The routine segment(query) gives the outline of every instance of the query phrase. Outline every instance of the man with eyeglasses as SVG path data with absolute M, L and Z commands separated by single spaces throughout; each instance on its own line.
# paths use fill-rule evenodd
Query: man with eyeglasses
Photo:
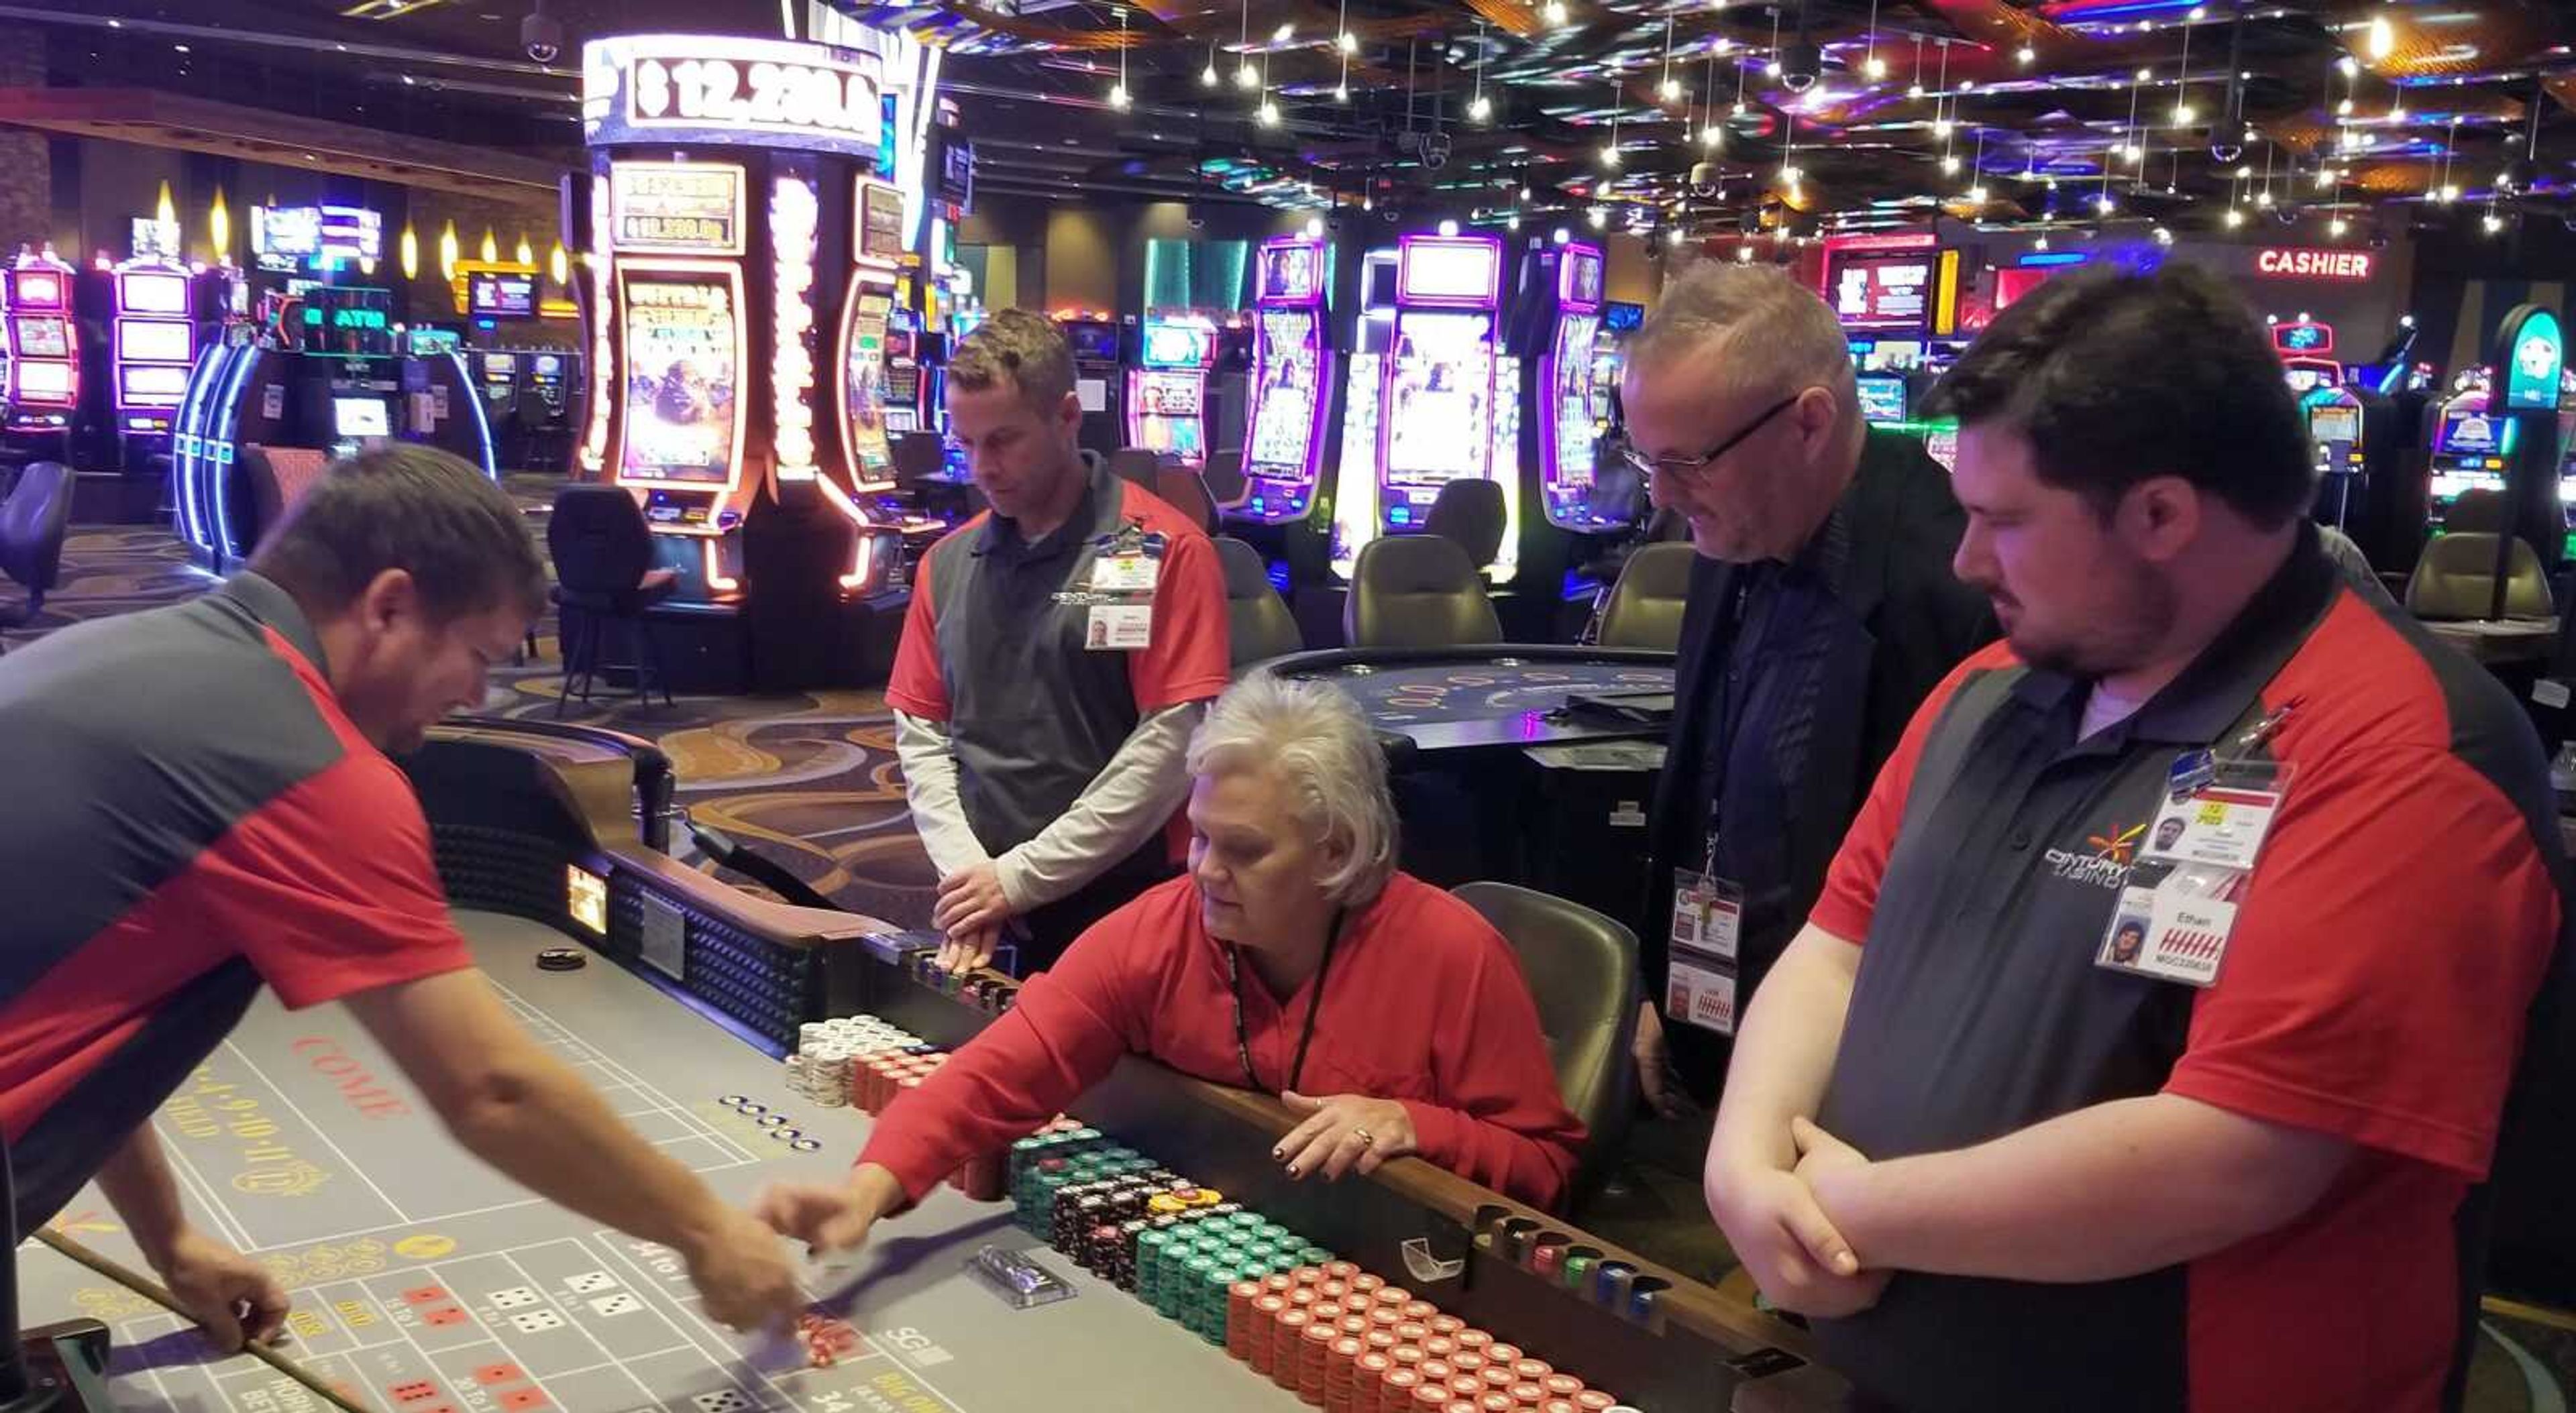
M 1867 426 L 1844 332 L 1824 301 L 1776 269 L 1705 262 L 1674 281 L 1628 346 L 1625 456 L 1646 479 L 1654 506 L 1686 520 L 1696 554 L 1680 644 L 1676 723 L 1651 815 L 1653 882 L 1642 934 L 1648 995 L 1634 1045 L 1647 1101 L 1669 1119 L 1715 1099 L 1737 1014 L 1805 918 L 1852 816 L 1917 706 L 1953 665 L 1997 633 L 1985 597 L 1959 584 L 1948 567 L 1965 525 L 1945 472 L 1916 439 Z

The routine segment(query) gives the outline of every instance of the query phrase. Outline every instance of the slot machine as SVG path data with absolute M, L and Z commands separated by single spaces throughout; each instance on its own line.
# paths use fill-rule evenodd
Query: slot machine
M 1140 323 L 1135 366 L 1127 370 L 1125 393 L 1127 446 L 1148 450 L 1194 468 L 1204 463 L 1207 447 L 1208 373 L 1216 354 L 1216 328 L 1212 321 L 1200 316 L 1147 315 Z
M 1329 454 L 1327 432 L 1337 368 L 1328 303 L 1328 248 L 1321 240 L 1283 236 L 1265 242 L 1256 253 L 1254 296 L 1255 320 L 1248 437 L 1242 454 L 1246 488 L 1241 502 L 1224 513 L 1226 518 L 1256 526 L 1305 521 L 1317 508 L 1320 475 Z
M 1521 537 L 1518 470 L 1520 359 L 1501 351 L 1502 244 L 1486 236 L 1407 235 L 1396 249 L 1392 329 L 1372 410 L 1377 435 L 1372 468 L 1360 495 L 1336 513 L 1341 527 L 1359 531 L 1336 546 L 1335 568 L 1346 576 L 1363 542 L 1378 535 L 1419 533 L 1442 486 L 1459 479 L 1494 479 L 1502 488 L 1507 520 L 1502 548 L 1487 574 L 1494 583 L 1507 583 L 1515 572 Z
M 2452 504 L 2469 489 L 2506 490 L 2506 466 L 2517 450 L 2518 422 L 2489 414 L 2489 375 L 2483 367 L 2465 370 L 2453 379 L 2451 395 L 2437 404 L 2427 419 L 2430 468 L 2428 488 L 2429 527 L 2438 534 Z
M 80 398 L 80 347 L 72 310 L 74 270 L 47 248 L 40 253 L 22 249 L 5 275 L 9 356 L 5 428 L 12 444 L 39 454 L 62 454 Z
M 1604 265 L 1601 248 L 1581 241 L 1560 244 L 1534 243 L 1527 256 L 1516 345 L 1536 367 L 1528 381 L 1523 415 L 1527 436 L 1519 460 L 1532 474 L 1524 478 L 1548 526 L 1575 534 L 1602 534 L 1625 528 L 1633 519 L 1633 508 L 1607 493 L 1598 480 L 1602 418 L 1596 404 Z
M 135 466 L 169 450 L 174 423 L 198 349 L 197 280 L 185 267 L 161 260 L 135 259 L 118 264 L 112 271 L 116 310 L 112 331 L 114 371 L 113 396 L 122 462 Z
M 923 215 L 922 162 L 938 58 L 907 35 L 852 25 L 836 30 L 837 45 L 737 36 L 657 34 L 594 38 L 582 52 L 590 180 L 570 203 L 568 242 L 590 252 L 586 373 L 593 389 L 576 452 L 576 474 L 621 486 L 635 495 L 676 590 L 656 611 L 661 658 L 675 689 L 728 691 L 858 683 L 869 671 L 883 616 L 900 612 L 895 525 L 873 504 L 884 419 L 850 425 L 850 364 L 842 346 L 876 270 L 910 249 Z

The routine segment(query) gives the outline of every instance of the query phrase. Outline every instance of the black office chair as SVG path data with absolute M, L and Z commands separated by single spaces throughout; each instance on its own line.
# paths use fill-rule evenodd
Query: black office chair
M 1677 650 L 1695 552 L 1688 543 L 1667 542 L 1642 545 L 1629 555 L 1602 611 L 1595 641 L 1602 647 L 1654 649 L 1670 653 Z
M 579 678 L 581 699 L 589 705 L 608 622 L 629 623 L 634 655 L 636 702 L 645 703 L 654 684 L 661 683 L 664 705 L 672 704 L 650 627 L 650 609 L 675 591 L 676 570 L 654 568 L 650 528 L 631 494 L 618 486 L 588 483 L 566 485 L 557 494 L 547 530 L 547 544 L 558 578 L 552 596 L 559 607 L 565 678 L 555 713 L 560 718 Z
M 1294 618 L 1269 581 L 1265 561 L 1252 545 L 1228 535 L 1213 539 L 1224 578 L 1228 610 L 1231 665 L 1238 673 L 1249 664 L 1302 650 L 1303 641 Z
M 1481 479 L 1458 479 L 1441 486 L 1422 526 L 1426 533 L 1450 539 L 1466 551 L 1472 567 L 1480 571 L 1492 565 L 1499 556 L 1508 521 L 1503 489 L 1498 482 Z
M 1502 629 L 1480 573 L 1457 542 L 1431 533 L 1378 538 L 1363 546 L 1355 563 L 1345 607 L 1345 640 L 1352 648 L 1404 648 L 1476 645 L 1503 642 Z
M 0 605 L 0 629 L 22 629 L 40 616 L 46 596 L 59 584 L 61 556 L 73 497 L 73 474 L 61 462 L 34 462 L 21 471 L 5 502 L 0 502 L 0 570 L 27 591 L 17 605 Z M 0 639 L 0 651 L 5 651 L 5 639 Z
M 1642 999 L 1638 941 L 1627 927 L 1593 910 L 1552 895 L 1502 883 L 1474 881 L 1452 891 L 1496 928 L 1517 952 L 1539 1014 L 1564 1102 L 1589 1131 L 1568 1196 L 1568 1206 L 1588 1195 L 1621 1150 L 1628 1125 L 1635 1082 L 1632 1041 Z
M 1239 449 L 1218 449 L 1209 454 L 1201 473 L 1203 483 L 1213 503 L 1222 511 L 1240 507 L 1249 498 L 1250 486 L 1244 471 L 1243 452 Z

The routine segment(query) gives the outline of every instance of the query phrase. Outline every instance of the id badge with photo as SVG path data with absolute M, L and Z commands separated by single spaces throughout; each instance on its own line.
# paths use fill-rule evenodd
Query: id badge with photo
M 1092 651 L 1134 651 L 1150 648 L 1152 640 L 1152 606 L 1150 602 L 1138 604 L 1095 604 L 1089 607 L 1085 635 L 1085 648 Z
M 1730 1037 L 1734 1031 L 1736 1015 L 1736 961 L 1739 954 L 1743 907 L 1742 889 L 1730 881 L 1703 873 L 1676 869 L 1670 939 L 1665 1017 Z
M 2096 964 L 2107 969 L 2205 988 L 2216 983 L 2259 853 L 2287 793 L 2289 768 L 2271 763 L 2237 762 L 2213 766 L 2187 757 L 2175 767 L 2176 788 L 2166 794 L 2097 949 Z

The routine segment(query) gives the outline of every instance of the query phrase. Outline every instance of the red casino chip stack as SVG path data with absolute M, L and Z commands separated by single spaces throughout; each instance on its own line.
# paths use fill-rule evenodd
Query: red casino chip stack
M 1320 1408 L 1324 1403 L 1330 1348 L 1337 1335 L 1333 1329 L 1321 1323 L 1309 1323 L 1301 1333 L 1297 1353 L 1295 1390 L 1302 1401 Z
M 1421 1383 L 1421 1376 L 1413 1369 L 1396 1364 L 1382 1377 L 1377 1403 L 1364 1406 L 1359 1413 L 1412 1413 L 1414 1396 Z
M 1254 1300 L 1249 1327 L 1244 1336 L 1242 1358 L 1257 1372 L 1266 1376 L 1272 1374 L 1274 1367 L 1272 1353 L 1277 1334 L 1277 1319 L 1290 1307 L 1282 1296 L 1265 1293 Z M 1229 1325 L 1229 1351 L 1235 1346 L 1234 1331 Z
M 1298 1385 L 1299 1352 L 1304 1334 L 1309 1325 L 1309 1315 L 1293 1306 L 1279 1313 L 1274 1323 L 1271 1376 L 1274 1383 L 1281 1388 L 1294 1392 Z
M 1251 1343 L 1256 1320 L 1254 1304 L 1261 1296 L 1261 1286 L 1257 1281 L 1243 1280 L 1232 1283 L 1228 1288 L 1225 1347 L 1231 1357 L 1247 1362 L 1251 1360 Z
M 1331 1341 L 1327 1350 L 1322 1403 L 1328 1413 L 1351 1413 L 1357 1375 L 1357 1363 L 1364 1353 L 1363 1342 L 1345 1334 Z

